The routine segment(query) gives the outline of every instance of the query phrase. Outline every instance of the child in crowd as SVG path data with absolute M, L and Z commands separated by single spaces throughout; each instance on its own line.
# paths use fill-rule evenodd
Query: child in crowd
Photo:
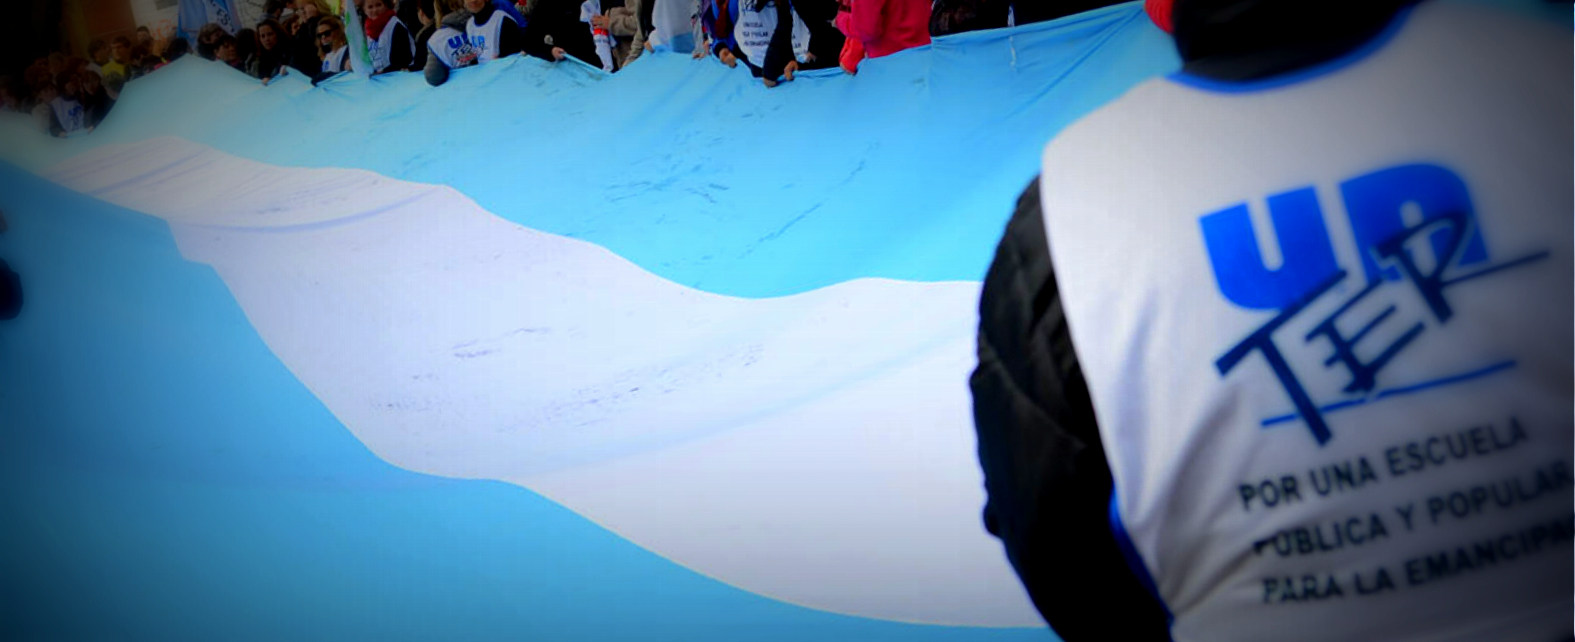
M 143 47 L 150 51 L 155 50 L 155 42 L 150 30 L 147 26 L 140 26 L 135 30 L 134 45 Z
M 414 39 L 414 47 L 411 66 L 411 70 L 424 70 L 426 66 L 429 52 L 428 42 L 438 27 L 434 0 L 416 0 L 416 14 L 420 27 Z
M 464 0 L 464 8 L 471 14 L 465 29 L 469 44 L 475 49 L 476 55 L 475 62 L 479 64 L 518 53 L 525 48 L 523 28 L 509 12 L 500 10 L 493 0 Z
M 283 27 L 276 21 L 270 18 L 263 21 L 257 26 L 258 51 L 249 64 L 247 72 L 267 84 L 271 79 L 284 73 L 289 63 L 289 52 Z
M 591 28 L 582 19 L 582 0 L 534 0 L 524 33 L 524 51 L 530 55 L 551 61 L 559 61 L 570 55 L 594 66 L 601 66 Z
M 102 66 L 110 62 L 110 48 L 108 43 L 101 39 L 93 39 L 88 46 L 88 54 L 90 62 L 87 69 L 101 75 L 104 73 Z
M 806 0 L 743 0 L 747 2 L 740 10 L 733 30 L 741 58 L 755 76 L 761 78 L 766 87 L 774 87 L 781 81 L 792 81 L 797 70 L 836 66 L 845 38 L 831 24 L 836 12 L 835 0 L 825 3 Z
M 215 59 L 239 71 L 244 71 L 245 63 L 240 57 L 238 39 L 234 36 L 227 34 L 222 34 L 214 43 Z
M 708 0 L 702 10 L 701 19 L 706 39 L 710 42 L 711 52 L 715 54 L 722 63 L 730 68 L 736 67 L 739 48 L 734 35 L 734 26 L 739 16 L 739 0 Z
M 202 58 L 208 60 L 215 60 L 217 42 L 226 32 L 218 25 L 214 23 L 207 23 L 200 29 L 197 38 L 197 54 Z
M 367 16 L 363 26 L 367 39 L 368 51 L 374 75 L 397 71 L 410 70 L 413 60 L 414 40 L 408 28 L 396 15 L 389 0 L 364 0 L 363 7 Z
M 97 74 L 90 71 L 85 71 L 78 74 L 81 90 L 80 101 L 85 111 L 87 128 L 96 128 L 103 120 L 113 105 L 113 101 L 107 94 L 102 78 Z M 117 75 L 111 72 L 111 76 Z
M 317 22 L 315 33 L 320 54 L 321 66 L 314 83 L 350 69 L 349 60 L 348 42 L 342 22 L 334 15 L 321 16 Z
M 297 13 L 300 17 L 298 26 L 291 50 L 291 61 L 294 67 L 309 77 L 315 77 L 321 72 L 322 52 L 319 47 L 321 42 L 317 33 L 320 21 L 326 17 L 331 16 L 332 12 L 324 0 L 299 0 Z
M 111 57 L 110 62 L 102 65 L 103 73 L 119 73 L 124 76 L 130 77 L 131 73 L 132 55 L 132 44 L 130 39 L 124 36 L 120 36 L 113 39 L 110 50 Z
M 48 127 L 49 134 L 62 137 L 92 129 L 88 122 L 85 108 L 80 101 L 80 80 L 78 75 L 70 72 L 63 72 L 57 76 L 55 86 L 56 94 L 48 103 L 51 120 Z
M 438 86 L 446 82 L 451 70 L 476 64 L 479 53 L 470 40 L 466 31 L 471 18 L 470 12 L 462 7 L 442 17 L 440 25 L 426 41 L 423 48 L 427 51 L 427 61 L 424 67 L 425 78 L 430 86 Z

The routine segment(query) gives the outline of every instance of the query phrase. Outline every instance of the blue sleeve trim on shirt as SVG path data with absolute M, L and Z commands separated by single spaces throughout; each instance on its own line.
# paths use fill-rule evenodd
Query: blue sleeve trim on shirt
M 1131 539 L 1122 522 L 1117 494 L 1112 490 L 1109 505 L 1109 522 L 1118 546 L 1129 567 L 1144 587 L 1153 597 L 1164 613 L 1168 624 L 1174 624 L 1174 616 L 1158 590 L 1157 585 Z

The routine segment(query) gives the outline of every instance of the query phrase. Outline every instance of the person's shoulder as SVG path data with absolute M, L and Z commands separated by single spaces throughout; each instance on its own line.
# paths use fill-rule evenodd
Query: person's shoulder
M 1134 134 L 1155 126 L 1157 114 L 1163 113 L 1163 106 L 1172 99 L 1164 95 L 1171 90 L 1171 83 L 1161 76 L 1138 83 L 1118 97 L 1077 119 L 1052 138 L 1044 149 L 1046 157 L 1065 150 L 1089 147 L 1106 148 Z

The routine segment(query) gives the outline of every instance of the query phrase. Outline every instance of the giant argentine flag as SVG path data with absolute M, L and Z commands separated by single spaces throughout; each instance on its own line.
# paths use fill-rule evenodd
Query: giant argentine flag
M 1143 79 L 1177 67 L 1171 45 L 1133 3 L 1038 25 L 955 36 L 866 64 L 857 77 L 813 71 L 770 91 L 744 71 L 680 54 L 651 54 L 615 76 L 581 64 L 514 57 L 459 71 L 437 89 L 416 74 L 344 75 L 316 86 L 290 75 L 268 85 L 192 56 L 130 84 L 107 121 L 90 136 L 60 142 L 28 130 L 25 119 L 0 121 L 0 207 L 11 224 L 0 253 L 23 277 L 28 303 L 0 335 L 0 587 L 0 637 L 20 639 L 1046 640 L 1047 633 L 979 514 L 984 502 L 968 399 L 979 285 L 1015 198 L 1036 172 L 1039 149 L 1061 127 Z

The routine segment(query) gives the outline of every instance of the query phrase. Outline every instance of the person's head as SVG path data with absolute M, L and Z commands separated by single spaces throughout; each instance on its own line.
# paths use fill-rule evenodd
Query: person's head
M 147 47 L 151 50 L 154 44 L 154 40 L 150 30 L 147 26 L 139 26 L 135 32 L 134 38 L 137 44 Z
M 267 52 L 274 52 L 284 36 L 283 27 L 276 21 L 272 19 L 266 19 L 257 25 L 256 36 L 260 51 Z
M 418 0 L 416 5 L 418 19 L 423 27 L 431 26 L 436 19 L 434 4 L 434 0 Z
M 50 81 L 46 80 L 40 82 L 33 87 L 33 93 L 36 105 L 50 102 L 59 96 L 59 92 L 55 84 Z
M 331 52 L 346 44 L 346 40 L 343 25 L 336 16 L 324 16 L 317 24 L 314 36 L 321 52 L 326 53 Z
M 83 71 L 77 74 L 82 93 L 86 95 L 94 95 L 101 94 L 103 90 L 102 80 L 99 74 L 89 71 Z
M 464 0 L 463 5 L 466 10 L 473 14 L 478 14 L 492 5 L 492 0 Z
M 121 64 L 126 64 L 131 60 L 130 56 L 131 50 L 131 40 L 124 36 L 119 36 L 114 39 L 111 49 L 111 56 L 114 61 Z
M 55 85 L 60 95 L 69 98 L 74 98 L 78 97 L 81 91 L 80 86 L 80 75 L 67 72 L 63 72 L 57 75 Z
M 362 6 L 368 19 L 378 19 L 392 10 L 389 4 L 389 0 L 364 0 Z
M 197 39 L 199 47 L 199 54 L 208 59 L 213 59 L 213 49 L 221 36 L 227 34 L 218 24 L 210 23 L 203 26 L 199 31 Z
M 309 20 L 313 18 L 333 15 L 333 13 L 324 0 L 300 0 L 300 11 L 304 19 Z
M 95 64 L 102 65 L 110 61 L 110 48 L 108 43 L 101 39 L 95 39 L 90 42 L 88 49 L 88 57 Z
M 231 35 L 225 34 L 216 41 L 214 49 L 216 59 L 227 64 L 234 65 L 240 60 L 238 42 L 237 38 Z
M 57 74 L 65 70 L 65 66 L 67 61 L 66 56 L 60 52 L 52 52 L 47 58 L 47 66 L 48 70 L 51 75 Z
M 285 4 L 284 0 L 267 0 L 264 4 L 264 12 L 265 16 L 275 20 L 282 16 L 285 8 Z

